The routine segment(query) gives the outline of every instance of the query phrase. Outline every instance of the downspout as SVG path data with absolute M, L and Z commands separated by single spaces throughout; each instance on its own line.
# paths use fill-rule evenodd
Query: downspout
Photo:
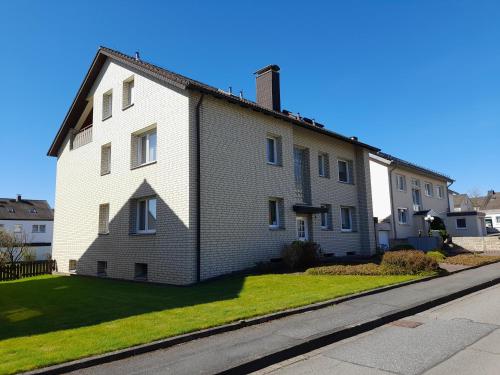
M 392 172 L 396 169 L 396 165 L 395 165 L 391 168 L 389 168 L 389 179 L 390 197 L 390 201 L 392 217 L 393 230 L 394 234 L 394 239 L 397 239 L 396 220 L 394 205 L 393 194 L 393 178 Z
M 201 282 L 201 130 L 200 126 L 201 120 L 201 105 L 204 98 L 204 94 L 201 95 L 196 106 L 195 112 L 196 150 L 196 222 L 196 282 Z
M 452 182 L 448 185 L 447 186 L 447 190 L 446 192 L 448 204 L 448 212 L 451 212 L 451 208 L 449 194 L 449 187 L 456 181 L 450 181 Z

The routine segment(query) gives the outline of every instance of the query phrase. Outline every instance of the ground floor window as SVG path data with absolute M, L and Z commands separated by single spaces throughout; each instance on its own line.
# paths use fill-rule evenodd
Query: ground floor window
M 155 233 L 156 231 L 157 202 L 156 198 L 145 198 L 137 201 L 137 233 Z
M 321 229 L 325 230 L 329 230 L 332 229 L 331 209 L 331 205 L 327 204 L 322 204 L 321 207 L 327 210 L 325 211 L 327 212 L 321 212 L 320 216 L 321 228 Z
M 352 217 L 352 208 L 350 207 L 341 207 L 341 230 L 346 232 L 350 232 L 353 230 Z
M 284 227 L 284 221 L 283 214 L 284 216 L 283 204 L 283 200 L 280 198 L 269 198 L 268 203 L 268 211 L 269 221 L 268 219 L 269 228 L 273 229 L 282 228 Z
M 406 208 L 398 208 L 398 220 L 399 224 L 407 224 L 408 222 L 408 209 Z
M 460 218 L 456 219 L 456 225 L 457 229 L 466 229 L 467 227 L 466 219 L 464 218 Z

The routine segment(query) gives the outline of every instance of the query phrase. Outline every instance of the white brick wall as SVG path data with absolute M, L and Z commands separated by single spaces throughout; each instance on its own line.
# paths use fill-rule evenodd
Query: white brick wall
M 58 157 L 54 238 L 54 255 L 60 271 L 67 272 L 70 259 L 78 259 L 78 274 L 97 275 L 97 261 L 107 261 L 108 277 L 132 279 L 134 275 L 134 263 L 148 263 L 148 281 L 187 285 L 196 281 L 196 149 L 195 108 L 201 95 L 171 88 L 115 64 L 107 62 L 97 80 L 90 96 L 93 101 L 93 142 L 71 151 L 67 139 Z M 201 112 L 201 267 L 203 279 L 253 266 L 257 262 L 280 256 L 282 247 L 296 238 L 295 217 L 292 206 L 296 203 L 293 162 L 293 145 L 309 148 L 312 201 L 313 205 L 332 204 L 333 231 L 321 231 L 319 214 L 313 215 L 310 236 L 327 251 L 343 256 L 346 252 L 367 253 L 374 251 L 371 194 L 367 151 L 341 141 L 293 126 L 290 123 L 205 95 Z M 130 199 L 154 194 L 158 197 L 157 234 L 146 236 L 130 235 Z M 131 133 L 156 124 L 158 135 L 158 163 L 131 170 Z M 270 230 L 268 226 L 268 197 L 284 198 L 284 229 Z M 269 133 L 279 136 L 282 143 L 282 166 L 275 166 L 266 164 L 266 137 Z M 356 211 L 357 232 L 345 233 L 340 232 L 340 206 L 353 206 Z M 355 185 L 338 183 L 337 158 L 353 160 Z M 122 83 L 133 74 L 135 83 L 135 104 L 122 111 Z M 99 204 L 110 204 L 110 234 L 98 236 Z M 111 174 L 100 176 L 101 145 L 111 143 Z M 317 152 L 328 152 L 330 160 L 330 179 L 318 177 Z M 102 122 L 102 94 L 113 89 L 113 115 Z

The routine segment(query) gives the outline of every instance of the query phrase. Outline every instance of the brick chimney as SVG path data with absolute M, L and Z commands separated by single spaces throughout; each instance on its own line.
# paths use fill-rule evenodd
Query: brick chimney
M 16 198 L 16 202 L 21 202 L 22 198 L 21 194 L 17 194 Z
M 255 72 L 256 76 L 256 98 L 257 104 L 269 109 L 277 111 L 281 111 L 280 94 L 280 87 L 279 66 L 275 65 L 269 65 Z

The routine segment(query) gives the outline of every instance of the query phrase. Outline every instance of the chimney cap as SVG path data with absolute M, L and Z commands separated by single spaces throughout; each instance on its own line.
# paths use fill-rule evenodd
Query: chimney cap
M 273 71 L 278 72 L 280 71 L 280 67 L 279 66 L 275 64 L 270 64 L 272 65 L 268 65 L 260 69 L 253 73 L 259 75 L 260 75 L 267 72 L 268 71 Z

